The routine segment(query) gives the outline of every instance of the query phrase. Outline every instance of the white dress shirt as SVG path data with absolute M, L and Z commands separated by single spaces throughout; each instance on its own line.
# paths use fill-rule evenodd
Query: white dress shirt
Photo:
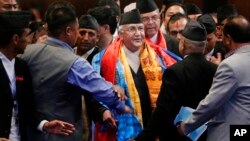
M 11 60 L 8 59 L 5 55 L 0 52 L 0 58 L 2 61 L 2 62 L 7 74 L 10 81 L 9 80 L 10 89 L 11 87 L 12 96 L 15 97 L 16 93 L 16 82 L 15 69 L 14 64 L 15 66 L 15 58 Z M 11 121 L 11 126 L 9 138 L 12 141 L 20 141 L 19 126 L 17 121 L 18 117 L 18 112 L 17 108 L 12 107 L 14 108 L 13 109 Z M 17 101 L 14 101 L 14 105 L 15 103 L 17 107 Z

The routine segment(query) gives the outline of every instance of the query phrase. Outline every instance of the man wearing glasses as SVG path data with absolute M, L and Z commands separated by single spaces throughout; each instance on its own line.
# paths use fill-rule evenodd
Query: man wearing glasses
M 155 48 L 160 47 L 168 50 L 179 56 L 180 56 L 178 48 L 178 41 L 172 37 L 168 35 L 164 35 L 160 30 L 160 22 L 161 24 L 159 8 L 157 6 L 154 0 L 136 0 L 136 8 L 139 9 L 139 10 L 141 14 L 141 18 L 145 28 L 145 32 L 146 40 L 150 45 L 151 47 Z M 156 52 L 159 54 L 161 53 Z
M 145 40 L 145 35 L 144 26 L 141 20 L 139 11 L 136 9 L 129 12 L 124 13 L 121 17 L 119 25 L 119 29 L 118 33 L 119 37 L 115 42 L 108 47 L 100 61 L 101 75 L 107 80 L 111 82 L 115 85 L 118 85 L 124 88 L 128 98 L 125 102 L 125 104 L 132 108 L 135 114 L 138 118 L 142 126 L 146 126 L 149 117 L 150 117 L 153 107 L 155 107 L 156 100 L 159 92 L 162 80 L 162 75 L 164 71 L 164 67 L 155 51 L 153 50 Z

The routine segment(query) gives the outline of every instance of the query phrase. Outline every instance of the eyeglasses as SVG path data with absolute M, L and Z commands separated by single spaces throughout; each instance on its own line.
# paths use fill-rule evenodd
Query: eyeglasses
M 137 26 L 139 27 L 133 26 L 128 27 L 127 29 L 123 29 L 123 31 L 127 31 L 132 34 L 135 34 L 137 30 L 142 33 L 144 33 L 144 27 L 142 26 Z
M 143 17 L 141 18 L 143 23 L 149 23 L 151 19 L 153 23 L 154 22 L 155 22 L 160 19 L 160 16 L 159 15 L 155 15 L 151 17 Z

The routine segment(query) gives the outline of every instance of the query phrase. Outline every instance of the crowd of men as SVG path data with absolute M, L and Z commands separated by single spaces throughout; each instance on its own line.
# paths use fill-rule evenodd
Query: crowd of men
M 230 141 L 230 125 L 250 125 L 250 76 L 248 60 L 250 56 L 250 23 L 244 16 L 238 14 L 235 6 L 231 4 L 222 5 L 213 13 L 203 13 L 199 7 L 192 3 L 185 3 L 181 0 L 165 2 L 161 10 L 153 0 L 138 0 L 123 11 L 114 0 L 99 0 L 95 7 L 88 9 L 87 13 L 79 16 L 74 6 L 70 2 L 62 0 L 52 2 L 43 14 L 38 5 L 32 5 L 29 11 L 22 9 L 16 0 L 0 0 L 0 137 L 0 141 L 148 141 L 165 140 L 186 141 L 191 140 L 188 135 L 196 129 L 203 125 L 207 126 L 206 131 L 199 137 L 198 141 Z M 195 110 L 188 119 L 175 123 L 176 116 L 184 106 Z

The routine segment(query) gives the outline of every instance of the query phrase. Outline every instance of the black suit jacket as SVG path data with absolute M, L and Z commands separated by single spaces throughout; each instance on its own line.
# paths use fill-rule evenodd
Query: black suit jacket
M 179 44 L 178 40 L 171 36 L 166 34 L 163 34 L 167 45 L 167 49 L 178 56 L 182 58 L 182 57 L 179 51 Z
M 157 103 L 157 107 L 149 120 L 148 125 L 140 135 L 135 140 L 142 141 L 154 141 L 155 136 L 159 136 L 161 141 L 165 141 L 171 139 L 174 141 L 190 140 L 185 137 L 181 137 L 178 133 L 175 126 L 174 127 L 173 122 L 180 109 L 181 106 L 187 106 L 195 109 L 200 101 L 207 95 L 210 87 L 212 83 L 213 77 L 216 71 L 217 67 L 216 65 L 206 60 L 202 54 L 194 54 L 187 56 L 184 60 L 177 63 L 168 68 L 164 73 L 163 77 L 163 81 L 160 93 L 158 99 Z
M 92 53 L 87 57 L 87 61 L 91 64 L 93 57 L 99 52 L 99 48 L 98 47 L 94 47 L 94 49 Z
M 31 127 L 32 128 L 36 128 L 39 122 L 34 114 L 34 105 L 32 95 L 32 89 L 31 80 L 28 68 L 24 61 L 20 60 L 21 59 L 16 58 L 15 62 L 16 84 L 16 92 L 18 105 L 19 119 L 19 128 L 21 136 L 21 141 L 27 141 L 27 129 Z M 12 113 L 13 105 L 13 99 L 11 89 L 9 85 L 9 79 L 6 72 L 1 60 L 0 61 L 0 115 L 1 113 L 0 120 L 0 137 L 8 138 L 9 137 L 11 122 Z
M 223 42 L 217 42 L 214 48 L 214 50 L 212 56 L 216 57 L 217 59 L 217 53 L 221 53 L 222 57 L 222 60 L 226 59 L 225 58 L 226 50 L 225 50 Z

